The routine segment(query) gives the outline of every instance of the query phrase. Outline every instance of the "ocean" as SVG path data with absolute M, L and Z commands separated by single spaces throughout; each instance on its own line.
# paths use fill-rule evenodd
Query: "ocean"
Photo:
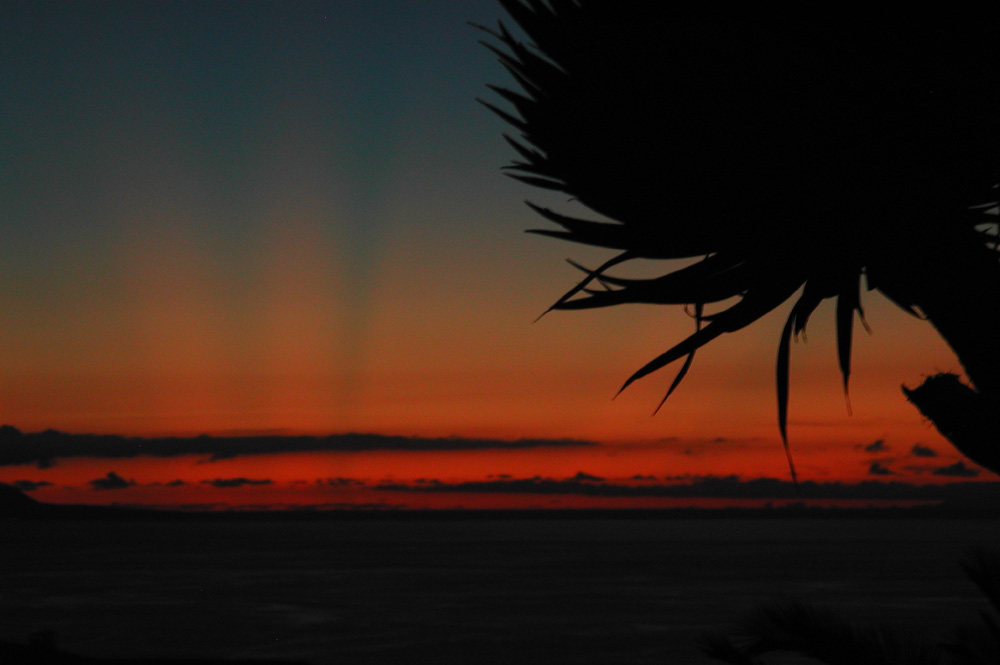
M 698 635 L 731 627 L 748 611 L 777 598 L 797 598 L 838 611 L 852 619 L 915 626 L 933 634 L 961 621 L 975 622 L 977 610 L 988 606 L 958 565 L 971 546 L 1000 549 L 1000 522 L 968 519 L 713 519 L 281 520 L 123 521 L 0 521 L 0 640 L 22 643 L 38 631 L 53 630 L 59 649 L 92 657 L 297 658 L 317 665 L 426 662 L 449 663 L 709 663 L 696 646 Z

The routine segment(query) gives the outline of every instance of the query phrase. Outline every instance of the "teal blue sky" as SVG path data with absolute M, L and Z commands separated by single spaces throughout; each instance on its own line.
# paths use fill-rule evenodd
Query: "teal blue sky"
M 485 85 L 510 81 L 473 24 L 496 25 L 503 11 L 495 0 L 341 0 L 326 2 L 57 2 L 0 2 L 0 215 L 0 419 L 29 432 L 45 429 L 151 435 L 282 430 L 315 433 L 361 431 L 420 436 L 569 437 L 600 441 L 684 442 L 740 439 L 739 462 L 691 467 L 684 451 L 670 470 L 782 474 L 786 468 L 776 429 L 773 365 L 785 307 L 755 326 L 701 351 L 690 376 L 656 418 L 649 417 L 673 375 L 650 378 L 611 401 L 625 377 L 694 329 L 681 309 L 642 308 L 550 315 L 534 326 L 530 322 L 577 279 L 567 256 L 594 266 L 604 254 L 522 233 L 543 224 L 521 203 L 525 198 L 572 212 L 573 204 L 503 177 L 500 168 L 515 156 L 500 135 L 509 129 L 475 99 L 496 97 Z M 899 383 L 917 383 L 922 373 L 960 368 L 931 328 L 872 298 L 865 308 L 876 335 L 856 342 L 853 419 L 846 416 L 836 365 L 830 311 L 821 310 L 810 328 L 810 342 L 793 351 L 791 437 L 805 456 L 812 445 L 818 474 L 837 445 L 838 468 L 867 469 L 855 448 L 886 436 L 897 447 L 941 442 L 901 397 Z

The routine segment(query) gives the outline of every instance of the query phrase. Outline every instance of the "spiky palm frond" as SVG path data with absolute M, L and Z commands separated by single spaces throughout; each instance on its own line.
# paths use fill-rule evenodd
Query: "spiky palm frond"
M 507 173 L 530 185 L 566 193 L 604 219 L 582 219 L 532 205 L 539 214 L 560 228 L 536 233 L 621 252 L 587 276 L 553 305 L 553 309 L 570 310 L 634 303 L 721 305 L 724 309 L 701 317 L 708 324 L 633 374 L 624 386 L 693 352 L 716 337 L 745 327 L 800 292 L 780 339 L 777 367 L 780 430 L 786 445 L 789 346 L 822 300 L 835 298 L 838 357 L 846 394 L 850 369 L 853 320 L 861 311 L 861 280 L 915 315 L 931 280 L 919 277 L 941 261 L 996 261 L 996 248 L 982 234 L 983 224 L 995 222 L 1000 154 L 1000 51 L 994 9 L 952 23 L 937 12 L 921 16 L 910 10 L 887 17 L 733 16 L 712 5 L 702 12 L 681 11 L 668 3 L 635 5 L 614 0 L 499 0 L 527 37 L 522 41 L 500 24 L 489 44 L 520 89 L 490 86 L 513 110 L 484 102 L 521 134 L 507 139 L 519 155 Z M 635 259 L 694 259 L 696 263 L 652 279 L 626 279 L 605 274 L 608 269 Z

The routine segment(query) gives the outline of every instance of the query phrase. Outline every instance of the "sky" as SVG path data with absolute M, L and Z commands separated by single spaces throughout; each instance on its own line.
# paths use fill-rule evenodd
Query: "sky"
M 789 479 L 777 426 L 774 367 L 780 330 L 790 305 L 700 351 L 686 380 L 655 417 L 653 412 L 674 375 L 671 367 L 614 394 L 632 372 L 694 330 L 683 309 L 644 306 L 537 316 L 576 282 L 567 257 L 595 267 L 607 254 L 523 232 L 547 225 L 523 204 L 526 199 L 572 214 L 575 203 L 506 178 L 499 169 L 516 157 L 501 136 L 510 129 L 475 99 L 501 103 L 485 85 L 512 83 L 471 23 L 493 26 L 504 16 L 498 3 L 485 0 L 341 0 L 327 2 L 0 2 L 0 211 L 0 421 L 21 430 L 150 437 L 376 434 L 417 440 L 415 447 L 261 452 L 206 463 L 210 451 L 168 457 L 75 455 L 53 463 L 0 463 L 0 482 L 19 482 L 37 498 L 67 502 L 160 505 L 550 505 L 554 494 L 413 491 L 420 483 L 469 488 L 468 483 L 520 479 L 637 484 L 717 477 Z M 789 438 L 800 479 L 818 482 L 889 480 L 918 484 L 988 476 L 962 458 L 904 399 L 900 389 L 938 371 L 962 372 L 959 363 L 931 327 L 870 292 L 863 303 L 873 335 L 856 335 L 849 416 L 836 363 L 832 302 L 821 307 L 792 354 Z M 361 492 L 381 484 L 411 491 Z

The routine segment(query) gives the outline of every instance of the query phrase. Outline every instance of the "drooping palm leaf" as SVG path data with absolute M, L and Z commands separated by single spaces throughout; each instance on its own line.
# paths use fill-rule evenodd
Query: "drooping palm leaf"
M 679 385 L 691 367 L 697 348 L 691 350 L 688 354 L 684 363 L 678 372 L 663 398 L 657 406 L 654 415 L 662 406 Z M 700 331 L 703 320 L 703 303 L 696 303 L 694 310 L 694 317 L 696 325 L 696 334 Z M 794 467 L 791 471 L 794 479 Z
M 630 252 L 626 251 L 611 258 L 595 270 L 588 270 L 571 261 L 571 264 L 585 272 L 587 276 L 575 287 L 562 296 L 560 299 L 538 317 L 539 319 L 550 311 L 561 308 L 575 295 L 580 292 L 586 290 L 587 285 L 595 279 L 602 281 L 606 279 L 603 272 L 617 264 L 633 259 L 633 257 Z
M 686 339 L 652 360 L 635 372 L 628 378 L 619 391 L 623 391 L 633 382 L 655 371 L 696 350 L 724 333 L 733 332 L 747 326 L 775 308 L 791 296 L 799 286 L 792 276 L 781 282 L 753 291 L 749 291 L 733 306 L 713 316 L 708 326 L 698 330 Z
M 584 219 L 532 205 L 541 216 L 561 227 L 535 232 L 620 252 L 557 300 L 551 309 L 581 309 L 639 302 L 698 306 L 738 298 L 737 304 L 699 317 L 708 324 L 631 375 L 624 386 L 686 356 L 683 379 L 694 351 L 721 335 L 749 325 L 801 291 L 779 340 L 778 369 L 779 426 L 787 452 L 788 348 L 822 300 L 835 297 L 838 358 L 846 396 L 850 374 L 854 315 L 861 314 L 861 279 L 913 315 L 925 308 L 929 288 L 938 300 L 951 285 L 911 278 L 945 261 L 996 260 L 996 242 L 980 228 L 997 220 L 988 212 L 997 202 L 1000 161 L 1000 44 L 995 28 L 1000 9 L 988 9 L 952 22 L 938 12 L 812 18 L 804 14 L 756 15 L 720 12 L 714 5 L 697 12 L 664 3 L 639 6 L 612 0 L 499 0 L 525 36 L 519 38 L 502 25 L 490 31 L 493 49 L 520 89 L 491 86 L 510 111 L 484 101 L 521 134 L 507 138 L 520 156 L 507 173 L 533 186 L 564 192 L 604 219 Z M 604 273 L 634 259 L 698 259 L 695 263 L 655 278 L 636 280 Z M 597 280 L 606 290 L 587 288 Z

